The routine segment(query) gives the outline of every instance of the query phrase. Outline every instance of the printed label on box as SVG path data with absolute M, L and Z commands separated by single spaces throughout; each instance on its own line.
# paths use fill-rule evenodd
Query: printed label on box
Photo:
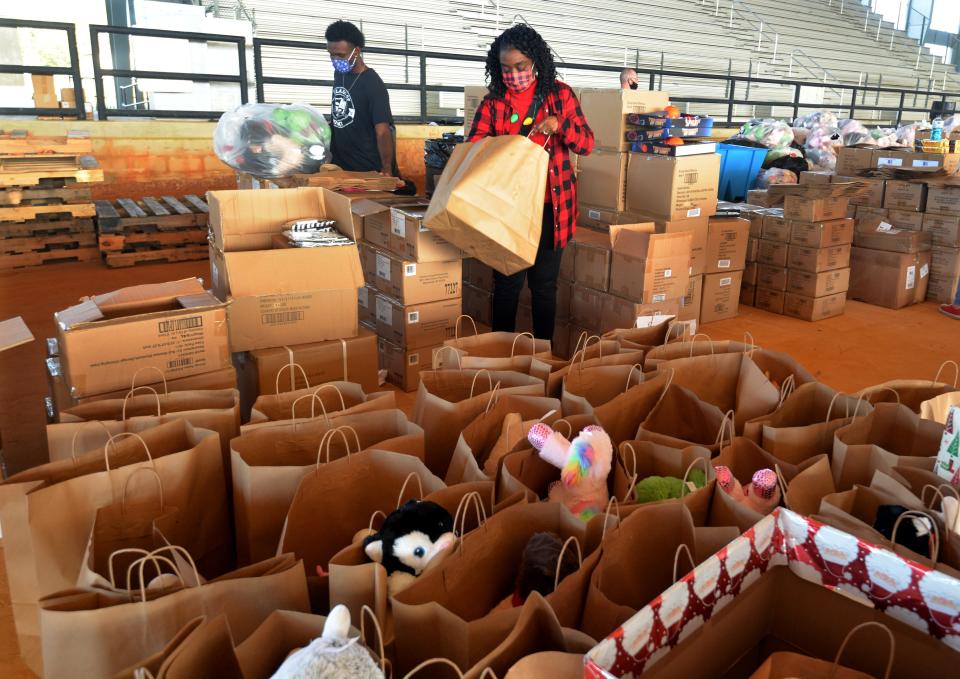
M 901 158 L 880 158 L 878 161 L 878 167 L 882 167 L 886 166 L 893 167 L 901 167 L 903 163 Z
M 666 299 L 666 294 L 664 293 L 660 293 L 662 294 L 657 294 L 653 295 L 652 300 L 653 298 L 653 303 L 657 303 L 664 302 Z
M 663 275 L 664 279 L 673 277 L 672 276 L 672 269 L 665 269 Z
M 718 262 L 717 267 L 721 269 L 727 269 L 731 267 L 731 260 L 727 259 L 721 259 L 723 260 L 718 260 Z
M 389 258 L 380 254 L 376 254 L 376 276 L 385 280 L 390 281 L 391 277 L 391 263 Z
M 393 234 L 401 238 L 405 238 L 405 214 L 395 210 L 391 214 L 391 230 Z
M 929 273 L 929 266 L 928 264 L 924 264 L 921 268 L 920 273 L 921 279 L 927 277 Z
M 591 209 L 589 210 L 588 211 L 588 215 L 590 219 L 599 220 L 601 215 L 600 211 Z
M 732 284 L 732 277 L 726 277 L 721 279 L 720 278 L 719 286 L 722 287 L 728 286 Z
M 379 297 L 376 300 L 376 316 L 378 321 L 385 323 L 392 323 L 392 305 L 385 298 Z
M 408 313 L 408 324 L 415 324 L 419 322 L 419 311 L 413 311 Z
M 879 232 L 891 232 L 895 231 L 894 227 L 890 224 L 884 221 L 881 221 L 876 230 Z
M 419 353 L 413 353 L 408 356 L 408 365 L 419 365 Z
M 405 277 L 409 277 L 416 276 L 416 264 L 410 263 L 412 264 L 406 264 L 404 272 Z
M 915 288 L 916 280 L 916 265 L 912 265 L 907 268 L 906 285 L 906 289 L 910 290 Z
M 939 162 L 935 160 L 914 160 L 912 164 L 913 168 L 934 168 L 939 167 Z
M 687 217 L 690 218 L 694 218 L 699 217 L 701 213 L 701 209 L 699 208 L 695 208 L 687 211 Z
M 358 299 L 359 305 L 364 308 L 368 308 L 369 306 L 368 290 L 365 286 L 358 289 Z
M 665 321 L 674 319 L 675 315 L 667 315 L 656 313 L 657 314 L 650 315 L 638 316 L 636 320 L 636 327 L 641 328 L 648 328 L 661 323 Z

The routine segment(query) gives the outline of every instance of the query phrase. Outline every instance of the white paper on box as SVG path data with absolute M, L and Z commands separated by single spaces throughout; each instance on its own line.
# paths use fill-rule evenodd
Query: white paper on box
M 419 311 L 413 311 L 408 313 L 407 320 L 408 324 L 415 324 L 419 322 Z
M 376 273 L 378 277 L 388 281 L 391 281 L 391 263 L 389 258 L 384 255 L 378 254 L 376 256 Z
M 393 210 L 391 213 L 391 230 L 393 234 L 401 238 L 405 238 L 405 225 L 406 227 L 405 215 L 401 212 L 397 210 Z
M 408 356 L 408 365 L 417 365 L 419 362 L 419 353 L 413 353 Z
M 727 259 L 718 260 L 717 268 L 722 269 L 727 269 L 731 267 L 731 260 Z
M 379 322 L 388 323 L 392 323 L 392 305 L 385 298 L 377 297 L 376 302 L 376 317 Z
M 409 277 L 416 276 L 416 264 L 406 264 L 404 271 L 405 277 Z
M 721 287 L 723 287 L 728 286 L 732 284 L 732 277 L 725 277 L 720 280 L 719 285 Z
M 922 265 L 920 273 L 921 279 L 927 277 L 929 273 L 929 264 L 925 264 L 923 265 Z
M 588 209 L 588 214 L 589 218 L 595 220 L 599 220 L 601 215 L 599 210 L 590 209 L 589 211 Z
M 665 302 L 666 300 L 666 295 L 665 293 L 659 293 L 661 294 L 656 294 L 652 295 L 653 303 L 658 303 Z
M 941 477 L 956 485 L 960 479 L 960 432 L 957 431 L 957 427 L 960 423 L 960 406 L 952 405 L 949 409 L 943 434 L 935 465 L 936 473 Z
M 903 162 L 901 158 L 880 158 L 878 161 L 878 167 L 888 166 L 893 167 L 898 167 L 902 166 Z
M 699 208 L 694 208 L 687 211 L 687 218 L 694 218 L 699 217 L 701 213 L 701 209 Z
M 638 316 L 636 320 L 636 327 L 641 328 L 648 328 L 666 321 L 675 319 L 675 315 L 667 315 L 656 313 L 658 314 Z
M 916 265 L 912 265 L 907 268 L 906 283 L 906 289 L 909 290 L 914 289 L 916 284 Z
M 666 278 L 671 278 L 672 276 L 672 269 L 668 269 L 670 268 L 664 270 L 663 277 Z
M 914 160 L 912 164 L 913 168 L 934 168 L 939 167 L 939 162 L 935 160 Z
M 882 232 L 899 232 L 899 230 L 895 229 L 892 225 L 882 220 L 875 231 Z
M 368 290 L 366 287 L 358 288 L 358 301 L 359 305 L 365 308 L 369 308 L 369 301 Z

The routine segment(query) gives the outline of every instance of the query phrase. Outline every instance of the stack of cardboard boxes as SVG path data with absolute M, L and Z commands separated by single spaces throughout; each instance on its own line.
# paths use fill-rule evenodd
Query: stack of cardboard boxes
M 418 388 L 420 370 L 432 366 L 433 351 L 454 336 L 457 320 L 461 314 L 463 289 L 461 251 L 422 225 L 427 204 L 407 202 L 367 214 L 364 220 L 364 242 L 360 248 L 365 290 L 360 295 L 359 304 L 367 324 L 372 324 L 377 336 L 380 367 L 386 371 L 388 381 L 407 391 Z
M 220 301 L 229 302 L 227 309 L 230 345 L 238 372 L 244 412 L 258 395 L 291 390 L 335 380 L 354 381 L 370 392 L 378 388 L 376 334 L 358 327 L 357 290 L 364 285 L 357 245 L 307 248 L 290 247 L 282 233 L 285 223 L 299 219 L 332 220 L 340 233 L 357 243 L 363 221 L 351 211 L 350 199 L 322 188 L 299 188 L 295 189 L 217 191 L 208 193 L 210 209 L 210 264 L 213 289 Z
M 754 217 L 753 224 L 760 223 L 761 238 L 758 244 L 755 306 L 761 309 L 810 321 L 820 320 L 842 314 L 850 277 L 850 252 L 854 229 L 854 220 L 847 217 L 850 196 L 856 193 L 856 185 L 821 183 L 803 183 L 786 195 L 783 209 L 769 209 Z
M 704 274 L 702 278 L 702 298 L 699 320 L 701 324 L 732 318 L 738 315 L 741 290 L 749 245 L 750 221 L 746 219 L 726 217 L 713 217 L 709 219 L 705 252 Z
M 759 265 L 758 259 L 759 247 L 762 236 L 762 229 L 763 219 L 766 214 L 775 214 L 782 215 L 782 210 L 772 209 L 746 204 L 740 204 L 741 216 L 750 222 L 742 286 L 741 284 L 740 305 L 755 306 L 758 279 Z

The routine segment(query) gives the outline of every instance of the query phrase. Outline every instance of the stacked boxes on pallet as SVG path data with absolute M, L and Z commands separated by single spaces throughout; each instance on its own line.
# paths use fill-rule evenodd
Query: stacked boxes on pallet
M 454 337 L 458 318 L 462 312 L 462 252 L 437 236 L 422 224 L 427 205 L 409 200 L 406 204 L 398 204 L 365 214 L 363 224 L 364 242 L 361 248 L 362 269 L 367 289 L 360 299 L 366 319 L 373 322 L 378 341 L 379 362 L 390 382 L 407 391 L 418 388 L 420 369 L 431 367 L 433 352 L 447 339 Z
M 98 246 L 107 266 L 114 267 L 132 266 L 140 263 L 164 261 L 169 262 L 204 260 L 208 257 L 207 238 L 208 206 L 203 199 L 195 195 L 187 195 L 179 198 L 173 196 L 147 197 L 137 200 L 124 198 L 113 201 L 96 201 Z

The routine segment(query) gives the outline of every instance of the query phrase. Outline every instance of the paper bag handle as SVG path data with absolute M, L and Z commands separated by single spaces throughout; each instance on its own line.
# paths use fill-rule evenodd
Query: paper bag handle
M 725 413 L 721 422 L 719 430 L 715 441 L 715 445 L 719 445 L 721 450 L 723 447 L 723 439 L 724 433 L 728 431 L 728 422 L 729 424 L 729 428 L 733 430 L 730 433 L 730 444 L 732 444 L 736 434 L 734 420 L 734 411 L 731 409 Z
M 144 371 L 152 370 L 158 373 L 160 376 L 164 386 L 164 396 L 169 394 L 168 386 L 164 371 L 155 366 L 144 366 L 135 371 L 131 379 L 131 392 L 136 388 L 136 379 L 139 374 Z
M 564 419 L 557 419 L 553 424 L 553 429 L 556 430 L 558 425 L 561 423 L 565 424 L 567 428 L 566 438 L 569 439 L 572 437 L 572 426 L 568 420 Z
M 711 356 L 715 354 L 713 342 L 711 337 L 705 333 L 696 333 L 691 337 L 690 342 L 690 346 L 689 357 L 692 358 L 693 357 L 694 345 L 698 337 L 705 337 L 709 344 Z
M 605 536 L 607 531 L 608 519 L 610 516 L 610 512 L 611 508 L 616 508 L 617 520 L 618 529 L 622 519 L 621 518 L 619 507 L 619 503 L 615 497 L 611 496 L 607 504 L 603 514 L 603 528 L 601 536 L 601 543 L 605 540 Z
M 960 380 L 960 364 L 953 360 L 945 360 L 940 366 L 933 381 L 933 384 L 937 384 L 945 367 L 949 365 L 954 366 L 955 374 L 953 382 L 953 387 L 956 389 L 958 385 L 958 380 Z
M 124 482 L 122 490 L 121 507 L 121 513 L 125 515 L 125 505 L 129 482 L 138 473 L 143 472 L 147 472 L 151 473 L 157 482 L 159 497 L 159 510 L 161 511 L 165 508 L 164 496 L 164 492 L 161 478 L 154 468 L 150 467 L 138 467 L 128 476 Z
M 127 574 L 127 590 L 130 591 L 130 579 L 134 568 L 138 568 L 138 577 L 140 581 L 140 602 L 146 601 L 146 597 L 147 585 L 144 581 L 144 570 L 145 566 L 148 562 L 154 565 L 157 570 L 158 577 L 163 574 L 159 564 L 163 563 L 169 566 L 174 572 L 172 573 L 180 582 L 182 586 L 187 587 L 173 560 L 165 556 L 157 554 L 151 552 L 134 562 L 128 567 Z
M 155 676 L 151 673 L 149 669 L 145 667 L 137 667 L 134 671 L 133 679 L 155 679 Z
M 627 374 L 625 385 L 623 391 L 624 393 L 629 390 L 634 372 L 638 373 L 640 377 L 639 383 L 644 383 L 644 375 L 641 363 L 634 363 L 630 368 Z
M 474 319 L 470 315 L 466 314 L 461 314 L 457 319 L 455 323 L 455 339 L 459 340 L 460 338 L 461 321 L 465 319 L 469 320 L 473 328 L 473 336 L 479 335 L 477 325 Z
M 752 357 L 756 350 L 760 348 L 758 345 L 756 345 L 754 337 L 751 332 L 747 330 L 748 331 L 744 331 L 744 343 L 748 347 L 743 351 L 744 355 L 752 358 Z
M 290 391 L 294 391 L 296 386 L 295 383 L 295 375 L 293 372 L 294 369 L 298 369 L 303 377 L 305 382 L 306 388 L 310 388 L 309 380 L 305 371 L 301 364 L 293 362 L 291 362 L 282 366 L 277 372 L 275 380 L 275 394 L 280 394 L 279 385 L 280 378 L 285 370 L 290 370 L 291 374 L 291 387 Z
M 375 510 L 371 515 L 370 519 L 368 523 L 368 531 L 374 531 L 373 527 L 374 521 L 379 514 L 385 521 L 386 517 L 384 512 L 379 510 Z
M 884 386 L 879 388 L 870 388 L 862 390 L 858 396 L 862 399 L 866 399 L 869 404 L 869 396 L 873 393 L 884 391 L 889 391 L 894 395 L 898 404 L 902 404 L 900 396 L 896 389 L 888 386 Z
M 960 501 L 960 492 L 950 484 L 943 483 L 938 486 L 934 486 L 933 484 L 926 484 L 921 488 L 920 499 L 922 504 L 929 509 L 932 509 L 933 500 L 938 494 L 942 502 L 945 498 L 943 490 L 945 488 L 952 492 L 955 497 Z M 929 504 L 926 499 L 926 491 L 931 488 L 934 492 L 934 498 L 930 499 Z
M 455 347 L 448 345 L 444 345 L 435 349 L 432 355 L 432 366 L 434 370 L 439 369 L 439 365 L 438 358 L 444 350 L 451 351 L 453 352 L 457 359 L 457 368 L 462 371 L 463 370 L 461 354 Z
M 579 370 L 582 371 L 584 362 L 586 359 L 586 352 L 592 340 L 596 340 L 599 350 L 599 357 L 602 363 L 603 354 L 602 349 L 602 338 L 598 335 L 593 335 L 588 337 L 587 337 L 583 344 L 573 355 L 570 362 L 571 364 L 577 361 L 577 357 L 579 354 Z
M 536 353 L 536 340 L 533 334 L 529 332 L 523 332 L 516 335 L 513 341 L 511 348 L 510 359 L 514 358 L 515 354 L 517 341 L 522 337 L 529 337 L 531 341 L 531 357 Z
M 887 664 L 883 679 L 889 679 L 892 671 L 895 654 L 895 650 L 896 644 L 894 635 L 889 628 L 881 623 L 873 621 L 869 621 L 860 624 L 852 628 L 845 637 L 838 651 L 830 670 L 829 679 L 835 677 L 839 667 L 839 663 L 845 649 L 852 636 L 859 631 L 868 627 L 877 627 L 881 629 L 886 633 L 889 640 L 889 652 Z
M 568 546 L 572 543 L 576 548 L 578 563 L 578 569 L 582 567 L 583 559 L 582 551 L 579 542 L 575 536 L 571 536 L 565 540 L 558 555 L 558 559 L 555 571 L 554 591 L 556 591 L 560 582 L 560 577 L 563 558 Z
M 587 331 L 582 331 L 579 336 L 571 356 L 576 356 L 585 340 L 587 340 L 588 336 L 589 336 Z
M 107 434 L 108 440 L 112 435 L 108 427 L 104 423 L 103 421 L 97 420 L 90 420 L 79 425 L 72 436 L 71 443 L 71 457 L 76 465 L 77 460 L 76 451 L 76 443 L 79 435 L 86 424 L 99 424 Z
M 186 588 L 186 583 L 178 567 L 173 563 L 172 559 L 162 556 L 162 552 L 167 552 L 173 557 L 179 556 L 185 560 L 193 571 L 194 579 L 195 583 L 201 583 L 202 580 L 194 560 L 190 553 L 183 547 L 175 545 L 164 545 L 151 552 L 137 561 L 131 564 L 128 570 L 127 577 L 129 590 L 129 580 L 132 568 L 140 563 L 139 572 L 142 599 L 145 599 L 145 593 L 146 585 L 143 579 L 143 562 L 152 558 L 164 559 L 168 561 L 182 583 Z
M 501 386 L 501 382 L 497 381 L 493 386 L 489 393 L 488 401 L 484 411 L 485 414 L 490 412 L 491 408 L 493 408 L 499 400 L 499 391 Z
M 654 405 L 651 409 L 651 411 L 658 406 L 665 397 L 672 383 L 675 373 L 674 368 L 670 367 L 669 366 L 665 383 L 657 400 Z
M 162 414 L 160 396 L 155 389 L 149 386 L 139 386 L 130 389 L 124 397 L 122 405 L 121 421 L 126 421 L 126 411 L 128 400 L 135 392 L 142 391 L 146 391 L 150 392 L 155 396 L 157 412 L 156 417 L 160 418 Z
M 128 554 L 137 554 L 142 557 L 149 555 L 149 550 L 138 548 L 124 548 L 112 552 L 108 558 L 108 578 L 112 588 L 116 589 L 116 582 L 114 570 L 114 559 L 117 555 Z M 127 584 L 127 589 L 129 589 L 129 578 Z
M 691 565 L 691 570 L 696 567 L 696 563 L 688 546 L 684 543 L 680 543 L 675 552 L 673 563 L 673 571 L 672 569 L 673 578 L 672 582 L 676 583 L 678 579 L 679 558 L 682 552 L 686 553 L 688 560 Z
M 455 512 L 453 522 L 454 529 L 456 537 L 462 537 L 465 533 L 465 527 L 468 510 L 471 505 L 474 507 L 477 520 L 478 526 L 483 526 L 486 522 L 487 518 L 485 509 L 483 505 L 482 499 L 478 491 L 471 491 L 462 497 Z
M 325 463 L 329 464 L 330 447 L 334 436 L 338 434 L 340 435 L 345 444 L 345 451 L 348 458 L 351 453 L 350 442 L 345 433 L 347 431 L 352 432 L 357 449 L 355 452 L 359 453 L 361 450 L 361 443 L 357 432 L 352 426 L 346 425 L 341 425 L 324 433 L 318 445 L 316 465 L 315 473 L 319 473 L 320 465 L 320 456 L 325 453 Z
M 622 501 L 626 503 L 629 502 L 634 492 L 635 487 L 638 481 L 638 474 L 636 470 L 637 461 L 637 455 L 632 443 L 633 442 L 625 441 L 620 444 L 618 459 L 628 477 L 628 489 Z M 631 457 L 632 461 L 631 470 L 626 470 L 625 458 L 623 454 L 628 448 L 631 453 Z
M 297 403 L 304 399 L 310 399 L 310 418 L 311 420 L 316 417 L 315 410 L 316 403 L 319 402 L 325 422 L 329 422 L 329 417 L 322 400 L 318 395 L 316 391 L 311 393 L 299 396 L 291 403 L 291 418 L 295 423 L 298 419 L 296 416 L 296 407 Z
M 380 624 L 373 611 L 368 605 L 364 604 L 361 608 L 360 623 L 361 642 L 369 649 L 369 645 L 366 635 L 365 621 L 368 615 L 377 634 L 378 654 L 378 663 L 384 676 L 388 676 L 386 664 L 387 662 L 384 650 L 383 633 Z
M 473 398 L 477 379 L 480 375 L 485 373 L 488 378 L 488 390 L 491 391 L 493 390 L 493 383 L 492 376 L 489 370 L 485 368 L 480 368 L 482 369 L 477 370 L 472 380 L 469 394 L 469 398 Z
M 317 387 L 313 392 L 315 396 L 325 389 L 331 389 L 335 391 L 339 398 L 341 406 L 340 410 L 342 411 L 347 409 L 342 391 L 336 384 L 331 382 L 323 384 Z
M 781 500 L 786 508 L 790 510 L 790 505 L 787 499 L 788 484 L 778 462 L 774 464 L 774 469 L 777 479 L 778 484 L 781 490 Z
M 687 467 L 682 478 L 681 493 L 681 498 L 684 497 L 687 492 L 694 492 L 688 490 L 688 478 L 690 473 L 698 462 L 703 464 L 705 477 L 709 475 L 709 466 L 706 459 L 702 457 L 696 457 Z
M 784 380 L 780 388 L 780 398 L 778 404 L 778 409 L 782 406 L 785 401 L 796 389 L 796 380 L 794 374 L 789 374 Z
M 400 489 L 397 500 L 396 507 L 398 510 L 403 502 L 403 497 L 412 478 L 416 480 L 419 493 L 418 497 L 421 501 L 424 495 L 423 490 L 422 482 L 417 472 L 410 472 L 405 479 Z
M 109 460 L 109 448 L 114 445 L 115 440 L 122 437 L 134 437 L 140 441 L 146 453 L 149 462 L 153 466 L 153 459 L 150 453 L 150 451 L 144 439 L 138 434 L 130 432 L 121 432 L 110 436 L 104 446 L 104 458 L 107 473 L 111 471 Z
M 463 679 L 464 675 L 458 666 L 454 662 L 447 658 L 441 657 L 437 657 L 425 660 L 416 666 L 406 674 L 404 675 L 403 679 L 410 679 L 419 673 L 424 668 L 439 664 L 448 666 L 454 672 L 459 679 Z M 484 674 L 490 669 L 486 668 Z M 496 679 L 495 674 L 493 679 Z M 479 678 L 482 679 L 484 675 Z
M 902 522 L 906 518 L 922 518 L 930 522 L 931 528 L 932 543 L 931 548 L 931 560 L 935 566 L 938 562 L 940 543 L 940 533 L 936 522 L 933 517 L 923 511 L 915 510 L 906 510 L 899 515 L 895 521 L 891 533 L 891 542 L 896 546 L 896 538 L 897 532 Z

